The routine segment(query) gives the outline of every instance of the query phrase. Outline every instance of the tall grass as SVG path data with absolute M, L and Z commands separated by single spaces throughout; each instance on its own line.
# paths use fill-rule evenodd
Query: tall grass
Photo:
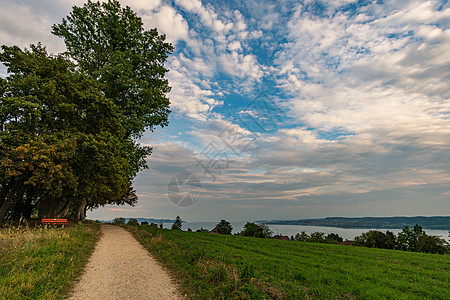
M 73 282 L 80 274 L 89 256 L 93 249 L 99 233 L 99 226 L 95 223 L 71 225 L 64 228 L 58 227 L 52 227 L 45 229 L 39 226 L 35 227 L 22 222 L 18 225 L 7 225 L 0 228 L 0 299 L 63 299 L 71 287 Z
M 164 230 L 155 231 L 148 226 L 129 228 L 143 245 L 166 266 L 170 269 L 179 281 L 185 293 L 193 299 L 354 299 L 450 299 L 450 256 L 378 249 L 266 239 Z

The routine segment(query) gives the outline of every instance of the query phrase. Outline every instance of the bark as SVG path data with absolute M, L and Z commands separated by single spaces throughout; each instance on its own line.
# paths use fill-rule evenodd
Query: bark
M 67 217 L 68 214 L 71 206 L 73 202 L 69 200 L 65 200 L 65 204 L 63 208 L 61 210 L 57 215 L 56 217 Z
M 78 206 L 77 211 L 75 217 L 76 220 L 80 221 L 84 221 L 86 217 L 87 202 L 86 199 L 83 198 L 80 202 Z
M 38 207 L 38 218 L 49 218 L 66 217 L 73 202 L 69 199 L 63 198 L 56 199 L 48 197 L 41 200 Z
M 6 195 L 3 200 L 0 209 L 0 222 L 3 221 L 6 216 L 6 215 L 10 209 L 14 206 L 19 199 L 18 195 L 16 195 L 16 193 L 19 187 L 19 181 L 15 181 L 14 183 L 7 193 L 5 193 Z M 23 191 L 21 194 L 23 195 Z

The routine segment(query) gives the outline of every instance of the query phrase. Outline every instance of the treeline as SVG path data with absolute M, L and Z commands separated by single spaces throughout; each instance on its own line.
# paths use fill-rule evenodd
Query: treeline
M 23 50 L 16 46 L 1 46 L 0 61 L 7 67 L 8 75 L 0 80 L 0 221 L 20 216 L 29 217 L 67 217 L 84 221 L 86 210 L 109 204 L 136 204 L 137 198 L 132 186 L 133 179 L 141 169 L 146 168 L 146 158 L 151 152 L 151 148 L 139 145 L 136 141 L 145 131 L 168 124 L 169 101 L 166 95 L 170 91 L 165 75 L 164 63 L 173 49 L 155 29 L 144 31 L 142 20 L 128 7 L 122 9 L 118 0 L 111 0 L 107 2 L 88 2 L 82 7 L 74 7 L 69 16 L 51 28 L 53 34 L 64 39 L 67 49 L 64 54 L 50 55 L 42 45 L 31 45 L 30 50 Z
M 412 227 L 416 224 L 420 224 L 425 228 L 429 229 L 446 230 L 450 229 L 450 216 L 433 216 L 429 217 L 419 216 L 413 217 L 361 217 L 357 218 L 343 217 L 330 217 L 315 219 L 284 220 L 260 221 L 259 222 L 271 225 L 293 225 L 320 226 L 346 228 L 373 228 L 390 229 L 403 228 L 406 226 Z
M 406 225 L 400 233 L 396 236 L 393 232 L 387 231 L 384 233 L 380 231 L 374 230 L 369 231 L 359 236 L 355 237 L 354 245 L 374 248 L 389 249 L 393 249 L 416 252 L 430 253 L 449 254 L 450 252 L 450 247 L 447 241 L 437 236 L 429 235 L 424 231 L 420 225 L 417 224 L 411 229 Z
M 450 253 L 450 246 L 447 241 L 437 236 L 429 235 L 417 224 L 411 229 L 407 226 L 397 235 L 390 231 L 382 232 L 377 230 L 373 230 L 363 233 L 359 236 L 355 237 L 354 241 L 347 241 L 348 246 L 349 245 L 385 249 L 401 250 L 406 251 L 429 253 L 447 254 Z M 290 239 L 303 242 L 326 243 L 339 243 L 343 242 L 343 238 L 333 232 L 327 235 L 321 232 L 314 232 L 309 235 L 304 232 L 298 233 Z
M 278 238 L 283 237 L 289 240 L 303 242 L 336 244 L 343 243 L 347 245 L 359 246 L 384 249 L 401 250 L 405 251 L 429 253 L 446 254 L 450 254 L 450 246 L 448 242 L 438 236 L 428 235 L 418 223 L 411 229 L 407 226 L 397 235 L 390 231 L 383 232 L 375 230 L 371 230 L 355 237 L 354 241 L 344 241 L 342 237 L 337 234 L 333 233 L 326 235 L 322 232 L 314 232 L 308 235 L 305 230 L 290 237 L 284 236 L 273 236 L 273 233 L 268 226 L 262 223 L 247 222 L 241 232 L 234 234 L 236 235 L 260 238 Z M 200 232 L 219 234 L 232 234 L 233 227 L 229 221 L 222 220 L 211 230 L 201 228 L 195 231 Z M 182 230 L 182 220 L 178 215 L 175 221 L 172 225 L 171 230 Z M 120 224 L 125 224 L 125 218 L 116 218 L 113 223 Z M 136 219 L 130 219 L 127 224 L 130 225 L 140 225 Z M 151 223 L 155 228 L 159 225 Z M 158 226 L 162 229 L 162 223 Z M 189 227 L 186 231 L 192 231 Z M 141 225 L 149 224 L 142 222 Z
M 335 243 L 343 242 L 343 238 L 337 234 L 333 233 L 326 235 L 324 233 L 320 232 L 316 232 L 312 233 L 309 235 L 304 231 L 300 232 L 302 233 L 297 233 L 296 235 L 291 237 L 291 240 L 299 241 L 303 242 L 324 243 L 337 244 Z

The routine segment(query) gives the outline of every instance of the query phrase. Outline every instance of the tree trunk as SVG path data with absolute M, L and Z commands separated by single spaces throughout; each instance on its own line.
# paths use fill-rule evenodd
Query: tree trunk
M 62 199 L 65 199 L 64 202 L 65 203 L 63 207 L 61 209 L 56 215 L 55 217 L 66 218 L 68 214 L 71 206 L 73 202 L 73 201 L 64 198 Z
M 6 193 L 6 195 L 3 200 L 0 209 L 0 222 L 4 220 L 5 217 L 8 212 L 15 204 L 18 200 L 19 197 L 15 196 L 17 190 L 19 186 L 19 181 L 15 181 L 13 185 L 10 190 Z
M 76 220 L 80 221 L 84 221 L 86 217 L 87 202 L 85 198 L 83 198 L 80 202 L 78 206 L 77 211 L 75 217 Z
M 64 198 L 56 199 L 49 197 L 44 198 L 46 199 L 42 199 L 38 206 L 38 218 L 47 218 L 66 217 L 73 202 L 69 199 Z

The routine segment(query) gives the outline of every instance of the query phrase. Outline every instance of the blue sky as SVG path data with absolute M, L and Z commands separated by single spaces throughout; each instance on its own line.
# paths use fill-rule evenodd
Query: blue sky
M 136 207 L 105 207 L 87 214 L 93 219 L 110 219 L 116 216 L 135 217 L 172 218 L 178 215 L 187 221 L 281 219 L 310 218 L 332 216 L 448 215 L 450 211 L 450 4 L 445 1 L 273 1 L 127 0 L 120 3 L 128 5 L 142 17 L 146 28 L 156 27 L 176 46 L 167 63 L 172 113 L 168 127 L 146 134 L 140 142 L 155 148 L 148 160 L 150 169 L 140 172 L 134 184 L 141 201 Z M 50 27 L 69 13 L 72 5 L 82 5 L 83 1 L 50 0 L 32 1 L 3 0 L 0 15 L 0 44 L 26 46 L 40 41 L 54 54 L 65 50 L 63 42 L 50 34 Z M 168 184 L 179 173 L 194 175 L 201 184 L 201 197 L 190 207 L 178 207 L 168 198 Z M 5 77 L 5 68 L 0 68 L 1 75 Z

